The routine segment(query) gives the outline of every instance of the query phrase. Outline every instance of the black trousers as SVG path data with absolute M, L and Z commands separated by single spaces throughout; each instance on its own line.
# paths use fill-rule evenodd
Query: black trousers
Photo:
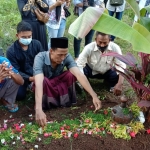
M 114 87 L 117 83 L 119 78 L 119 75 L 117 75 L 116 71 L 115 71 L 111 69 L 106 72 L 107 73 L 102 74 L 98 74 L 94 75 L 92 74 L 92 70 L 88 65 L 87 63 L 86 65 L 83 69 L 84 73 L 87 78 L 90 78 L 103 79 L 107 82 L 108 82 L 108 83 L 110 87 Z

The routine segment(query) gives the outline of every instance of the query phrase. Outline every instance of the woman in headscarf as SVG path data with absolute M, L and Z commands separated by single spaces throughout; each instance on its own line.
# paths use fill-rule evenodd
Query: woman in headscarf
M 42 45 L 44 50 L 47 51 L 48 49 L 47 39 L 46 32 L 45 24 L 37 19 L 36 14 L 34 12 L 34 6 L 37 6 L 40 10 L 41 11 L 45 13 L 47 13 L 49 9 L 49 7 L 46 1 L 47 0 L 17 0 L 18 7 L 21 15 L 22 20 L 27 22 L 31 24 L 33 32 L 32 30 L 32 38 L 35 39 L 36 39 L 40 41 Z

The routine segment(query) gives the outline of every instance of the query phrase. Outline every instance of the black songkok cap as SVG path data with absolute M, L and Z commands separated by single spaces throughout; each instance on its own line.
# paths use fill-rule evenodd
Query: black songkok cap
M 61 38 L 51 38 L 51 47 L 54 48 L 68 48 L 68 38 L 64 37 L 59 37 Z

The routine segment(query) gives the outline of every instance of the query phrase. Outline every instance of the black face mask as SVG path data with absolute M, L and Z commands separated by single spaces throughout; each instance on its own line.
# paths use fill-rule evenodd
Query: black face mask
M 102 47 L 98 45 L 97 46 L 98 48 L 102 53 L 107 49 L 108 45 L 107 45 L 103 47 Z

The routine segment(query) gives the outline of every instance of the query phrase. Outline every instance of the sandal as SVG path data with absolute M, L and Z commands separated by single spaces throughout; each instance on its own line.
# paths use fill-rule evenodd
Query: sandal
M 2 102 L 5 109 L 9 110 L 7 111 L 14 113 L 12 112 L 17 112 L 19 108 L 17 104 L 11 104 L 6 101 L 7 100 L 1 99 Z
M 19 107 L 15 104 L 8 104 L 4 106 L 8 111 L 13 113 L 18 111 Z

